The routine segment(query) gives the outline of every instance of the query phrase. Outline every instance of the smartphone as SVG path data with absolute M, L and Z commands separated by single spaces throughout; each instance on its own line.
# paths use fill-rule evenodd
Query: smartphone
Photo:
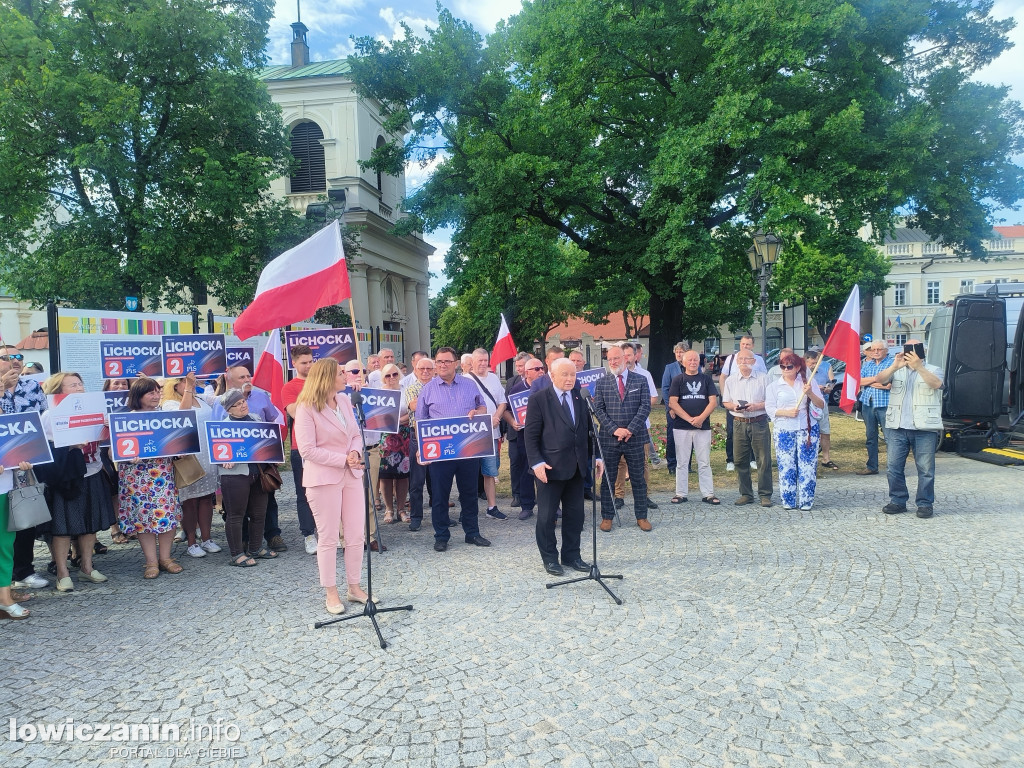
M 904 353 L 913 352 L 922 360 L 925 358 L 925 352 L 923 343 L 913 343 L 911 344 L 905 344 L 903 349 Z
M 737 406 L 736 410 L 745 410 L 748 406 L 748 401 L 738 400 L 737 402 Z

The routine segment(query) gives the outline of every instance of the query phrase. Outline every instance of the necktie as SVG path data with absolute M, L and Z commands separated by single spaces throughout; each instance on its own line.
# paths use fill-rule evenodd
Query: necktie
M 623 376 L 621 373 L 618 377 L 618 388 L 620 400 L 624 400 L 625 392 Z
M 568 414 L 570 422 L 575 425 L 574 415 L 572 406 L 569 400 L 569 393 L 563 392 L 562 398 L 562 402 Z

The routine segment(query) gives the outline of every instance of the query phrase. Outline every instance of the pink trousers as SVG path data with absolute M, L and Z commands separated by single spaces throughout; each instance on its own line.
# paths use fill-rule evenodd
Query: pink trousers
M 316 525 L 318 538 L 317 559 L 320 581 L 322 587 L 333 587 L 337 585 L 336 561 L 339 538 L 339 529 L 343 527 L 345 544 L 344 557 L 347 584 L 360 584 L 364 539 L 364 495 L 361 480 L 351 478 L 339 484 L 307 487 L 306 494 Z

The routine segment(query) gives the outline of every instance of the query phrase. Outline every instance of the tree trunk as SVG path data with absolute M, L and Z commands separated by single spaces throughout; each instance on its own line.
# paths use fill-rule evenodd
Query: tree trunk
M 675 343 L 682 339 L 684 303 L 682 296 L 665 301 L 653 291 L 650 291 L 650 328 L 649 351 L 646 367 L 654 377 L 656 385 L 660 387 L 661 377 L 665 367 L 675 359 L 672 350 Z

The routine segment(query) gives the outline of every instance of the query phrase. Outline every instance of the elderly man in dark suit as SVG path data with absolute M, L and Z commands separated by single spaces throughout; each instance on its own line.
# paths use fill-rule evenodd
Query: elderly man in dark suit
M 623 348 L 613 345 L 607 352 L 608 374 L 596 383 L 594 400 L 595 413 L 600 423 L 599 438 L 607 473 L 606 482 L 601 485 L 602 531 L 611 532 L 614 509 L 610 486 L 614 486 L 620 458 L 624 456 L 631 481 L 637 525 L 645 532 L 653 529 L 647 518 L 647 485 L 644 476 L 645 455 L 644 446 L 648 440 L 646 421 L 651 409 L 651 401 L 647 379 L 627 369 Z
M 580 542 L 584 518 L 583 488 L 592 452 L 590 437 L 590 415 L 581 398 L 576 382 L 575 364 L 570 359 L 562 358 L 552 362 L 550 373 L 551 386 L 530 395 L 524 432 L 526 452 L 531 469 L 537 480 L 538 519 L 536 526 L 537 544 L 547 573 L 558 576 L 564 575 L 563 564 L 581 572 L 590 572 L 590 565 L 581 559 Z M 563 512 L 561 566 L 559 560 L 555 531 L 557 511 L 560 504 Z M 597 473 L 599 478 L 601 467 L 599 463 Z

